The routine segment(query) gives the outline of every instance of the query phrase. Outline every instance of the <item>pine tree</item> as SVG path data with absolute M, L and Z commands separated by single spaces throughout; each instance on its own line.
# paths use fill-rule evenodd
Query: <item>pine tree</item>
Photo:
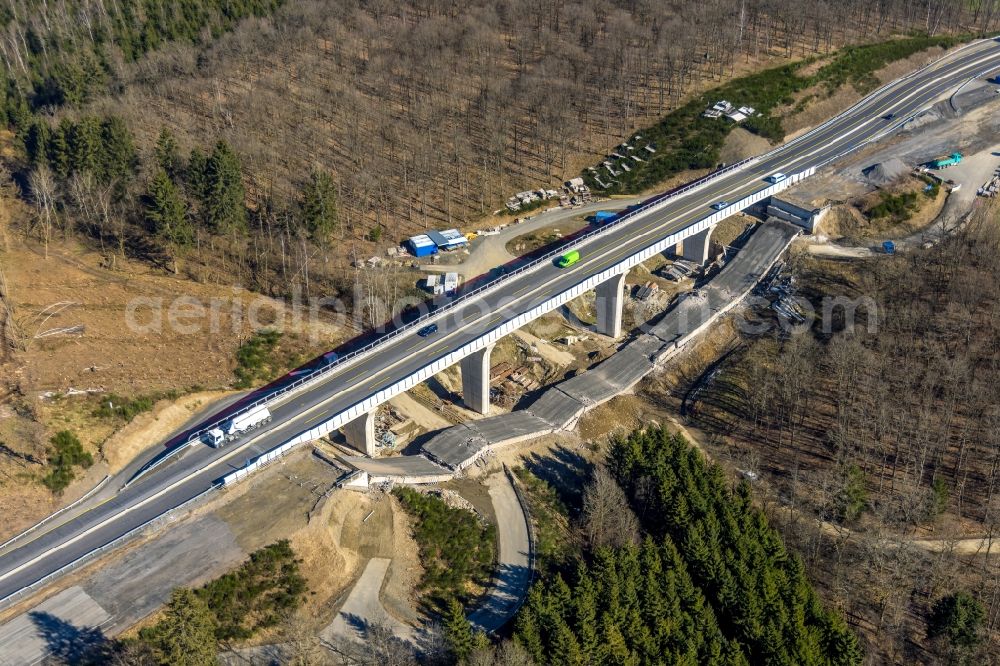
M 301 205 L 304 224 L 311 237 L 317 240 L 325 240 L 336 226 L 336 211 L 335 190 L 330 174 L 324 171 L 313 171 L 309 180 L 303 188 L 302 201 Z
M 860 663 L 863 658 L 863 653 L 857 637 L 847 626 L 842 617 L 828 612 L 821 628 L 820 646 L 825 659 L 818 663 L 826 663 L 835 666 L 849 666 Z
M 738 642 L 731 640 L 725 642 L 721 659 L 723 666 L 749 666 L 749 662 L 746 656 L 740 648 Z
M 632 666 L 638 663 L 638 659 L 631 652 L 618 628 L 607 616 L 602 625 L 602 641 L 598 663 L 619 666 Z
M 444 629 L 447 642 L 451 651 L 459 661 L 464 660 L 475 646 L 472 628 L 464 613 L 462 605 L 455 599 L 451 598 L 448 603 L 446 612 Z
M 155 175 L 144 200 L 145 216 L 150 227 L 158 237 L 173 246 L 189 245 L 193 237 L 193 231 L 186 217 L 185 205 L 175 185 L 166 172 L 161 169 Z
M 159 662 L 176 666 L 204 666 L 216 664 L 217 647 L 214 632 L 214 619 L 207 605 L 191 589 L 179 588 L 173 591 L 162 621 L 150 629 L 140 632 L 140 637 L 150 645 Z
M 185 179 L 189 195 L 200 201 L 207 197 L 207 171 L 208 157 L 197 147 L 191 150 L 185 175 Z
M 614 554 L 610 549 L 602 548 L 595 553 L 595 578 L 598 585 L 598 597 L 602 615 L 610 618 L 612 622 L 617 623 L 624 620 L 624 610 L 621 604 L 621 587 L 615 565 Z
M 540 584 L 535 584 L 529 592 L 529 603 L 521 608 L 516 617 L 516 625 L 515 638 L 536 663 L 543 663 L 545 651 L 539 628 L 537 612 L 531 604 L 531 597 L 539 597 L 542 593 Z
M 203 209 L 208 225 L 218 233 L 246 232 L 246 219 L 245 196 L 239 159 L 225 141 L 218 141 L 206 166 L 206 188 L 203 200 Z
M 67 178 L 71 170 L 70 159 L 70 152 L 67 134 L 72 130 L 72 123 L 67 119 L 63 119 L 53 131 L 47 145 L 47 158 L 52 170 L 60 180 Z
M 573 578 L 572 595 L 558 574 L 534 587 L 519 615 L 515 637 L 543 663 L 618 663 L 728 664 L 745 666 L 749 663 L 854 665 L 863 659 L 856 639 L 839 616 L 824 609 L 806 580 L 801 561 L 787 552 L 778 533 L 753 505 L 748 484 L 733 490 L 726 475 L 680 438 L 664 430 L 652 428 L 613 443 L 608 463 L 620 486 L 627 491 L 648 535 L 640 546 L 602 547 L 583 555 Z M 975 618 L 955 622 L 960 628 L 975 623 Z
M 88 91 L 87 80 L 87 75 L 83 68 L 76 61 L 59 62 L 53 69 L 50 85 L 54 88 L 53 92 L 55 97 L 53 101 L 60 105 L 64 104 L 79 106 L 86 100 Z
M 574 607 L 573 627 L 576 635 L 578 636 L 582 655 L 586 663 L 592 663 L 596 659 L 599 642 L 597 631 L 597 617 L 598 613 L 595 588 L 589 573 L 581 562 L 576 571 L 576 584 L 573 591 Z
M 48 164 L 48 144 L 51 139 L 52 132 L 51 127 L 46 121 L 35 118 L 31 123 L 24 136 L 24 144 L 27 155 L 33 166 L 37 166 L 43 163 Z
M 981 640 L 980 634 L 985 614 L 983 604 L 966 591 L 962 590 L 942 598 L 934 604 L 928 623 L 928 636 L 932 638 L 944 637 L 955 651 L 967 650 L 976 646 Z
M 483 631 L 478 630 L 473 632 L 472 639 L 472 652 L 477 652 L 481 654 L 490 654 L 493 647 L 489 638 Z
M 29 126 L 33 117 L 26 99 L 23 93 L 17 86 L 16 82 L 12 79 L 8 78 L 7 83 L 6 98 L 4 102 L 4 113 L 7 123 L 12 129 L 19 130 L 23 130 Z
M 655 626 L 659 619 L 668 616 L 669 612 L 665 598 L 668 587 L 672 585 L 672 577 L 670 573 L 664 574 L 662 564 L 657 547 L 651 538 L 647 537 L 642 543 L 640 555 L 642 583 L 640 589 L 641 594 L 640 609 L 645 621 L 648 626 Z M 669 576 L 669 582 L 664 576 Z
M 72 128 L 69 135 L 69 146 L 73 171 L 85 171 L 96 173 L 99 166 L 99 155 L 101 147 L 101 133 L 100 126 L 96 118 L 86 117 L 77 122 Z
M 104 182 L 117 182 L 123 192 L 124 186 L 133 177 L 136 158 L 136 154 L 131 134 L 121 118 L 112 116 L 105 119 L 101 124 L 101 135 L 102 141 L 100 157 L 100 174 Z
M 550 648 L 547 655 L 549 664 L 563 666 L 579 666 L 585 663 L 581 649 L 576 637 L 570 627 L 561 617 L 555 623 Z
M 572 593 L 570 588 L 566 583 L 561 574 L 557 573 L 554 580 L 549 587 L 549 598 L 550 602 L 549 611 L 556 614 L 561 617 L 565 617 L 571 612 L 573 603 Z
M 162 170 L 165 171 L 170 178 L 175 180 L 179 178 L 183 171 L 183 167 L 177 143 L 171 132 L 165 127 L 161 129 L 155 149 L 155 155 L 157 163 Z

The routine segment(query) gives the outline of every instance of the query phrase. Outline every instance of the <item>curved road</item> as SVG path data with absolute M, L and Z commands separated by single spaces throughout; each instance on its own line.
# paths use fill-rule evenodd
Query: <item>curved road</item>
M 676 231 L 712 214 L 708 206 L 721 199 L 736 201 L 768 186 L 762 179 L 774 172 L 796 173 L 864 145 L 890 127 L 884 116 L 892 112 L 897 119 L 913 114 L 986 69 L 1000 66 L 1000 45 L 992 39 L 961 50 L 877 93 L 852 109 L 748 167 L 719 177 L 700 189 L 676 197 L 656 211 L 636 218 L 590 240 L 581 248 L 582 259 L 570 269 L 561 270 L 551 265 L 503 279 L 501 286 L 465 302 L 437 318 L 439 332 L 425 340 L 411 331 L 387 339 L 376 351 L 334 368 L 325 379 L 273 408 L 274 421 L 249 441 L 219 450 L 199 445 L 188 449 L 179 459 L 161 466 L 112 497 L 96 503 L 85 512 L 53 525 L 0 556 L 0 601 L 209 488 L 224 475 L 244 466 L 246 462 L 311 428 L 491 330 Z
M 506 470 L 488 476 L 486 482 L 496 518 L 498 554 L 492 582 L 486 596 L 469 616 L 469 620 L 475 628 L 488 633 L 496 631 L 513 617 L 526 597 L 532 577 L 533 558 L 528 519 Z

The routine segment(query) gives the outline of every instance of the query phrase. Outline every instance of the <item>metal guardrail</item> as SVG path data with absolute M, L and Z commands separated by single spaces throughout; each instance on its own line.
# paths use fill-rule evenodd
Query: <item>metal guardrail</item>
M 959 93 L 970 83 L 981 77 L 994 71 L 1000 66 L 995 66 L 982 71 L 976 74 L 965 81 L 955 90 L 949 98 L 949 104 L 955 113 L 960 113 L 961 109 L 956 105 L 955 100 Z
M 505 275 L 458 296 L 447 303 L 383 335 L 364 346 L 343 355 L 331 364 L 317 369 L 222 418 L 191 433 L 185 445 L 196 443 L 202 434 L 239 415 L 261 406 L 270 404 L 287 395 L 318 381 L 350 362 L 358 359 L 390 340 L 449 312 L 465 302 L 499 287 L 509 279 L 537 269 L 566 251 L 564 247 L 546 253 L 512 270 Z M 638 216 L 647 214 L 665 205 L 673 199 L 701 188 L 721 177 L 763 159 L 759 156 L 746 159 L 714 172 L 681 188 L 621 215 L 611 222 L 582 235 L 574 242 L 574 246 L 581 246 L 601 235 L 605 234 Z
M 332 363 L 313 371 L 210 424 L 191 433 L 186 443 L 139 471 L 128 483 L 133 482 L 188 446 L 196 444 L 203 433 L 238 415 L 264 405 L 270 404 L 323 379 L 346 364 L 358 360 L 389 340 L 433 319 L 445 315 L 466 301 L 484 294 L 503 285 L 509 278 L 535 270 L 564 252 L 570 245 L 551 251 L 473 290 L 464 293 L 438 308 L 424 314 L 412 321 L 383 335 L 364 346 L 342 356 Z M 666 194 L 648 199 L 646 203 L 618 217 L 612 222 L 580 236 L 572 245 L 579 247 L 638 216 L 648 214 L 676 198 L 701 188 L 721 177 L 771 157 L 815 135 L 852 112 L 874 101 L 887 90 L 936 65 L 940 58 L 899 79 L 886 83 L 844 111 L 802 135 L 761 155 L 746 159 L 719 170 Z M 916 114 L 912 114 L 869 140 L 873 141 L 896 129 Z M 855 147 L 815 165 L 819 167 L 824 166 L 857 149 Z M 963 46 L 953 52 L 951 56 L 990 40 L 982 39 Z
M 675 196 L 691 191 L 712 181 L 717 177 L 744 167 L 753 162 L 761 161 L 797 142 L 809 138 L 842 118 L 844 114 L 870 103 L 887 89 L 935 64 L 931 63 L 907 76 L 884 85 L 842 113 L 794 140 L 760 156 L 742 161 L 692 183 L 685 187 L 649 202 L 647 206 L 640 207 L 620 217 L 610 224 L 587 234 L 580 239 L 580 245 L 609 228 L 614 227 L 635 215 L 648 213 L 659 205 L 664 204 Z M 864 142 L 845 150 L 815 164 L 796 176 L 806 177 L 813 174 L 818 169 L 858 150 L 863 146 L 877 140 L 894 131 L 918 114 L 923 109 L 919 109 L 885 128 Z M 533 263 L 541 263 L 562 253 L 567 248 L 563 247 L 548 253 Z M 243 479 L 255 466 L 251 464 L 244 470 L 231 474 L 232 480 Z M 466 295 L 471 295 L 497 285 L 501 281 L 497 281 Z M 279 447 L 284 452 L 295 440 Z M 730 213 L 731 206 L 719 213 Z M 700 220 L 692 223 L 689 227 L 698 224 L 704 220 Z M 531 265 L 526 265 L 522 270 L 530 270 Z M 963 47 L 963 49 L 981 42 L 977 42 Z M 801 179 L 790 177 L 791 182 Z M 986 71 L 995 70 L 999 65 Z M 520 269 L 510 275 L 523 271 Z M 269 452 L 261 458 L 268 456 Z
M 915 77 L 938 64 L 944 58 L 939 58 L 901 77 L 884 84 L 832 118 L 813 128 L 804 134 L 773 149 L 759 156 L 762 160 L 768 158 L 779 152 L 784 150 L 811 136 L 843 118 L 845 116 L 872 102 L 888 89 Z M 995 41 L 995 38 L 985 38 L 971 42 L 956 49 L 946 57 L 952 57 L 959 53 L 988 41 Z M 912 118 L 912 115 L 891 128 L 896 128 Z M 972 78 L 977 78 L 997 68 L 994 67 Z M 819 166 L 826 165 L 828 161 Z M 841 156 L 848 153 L 842 153 Z
M 230 473 L 223 477 L 221 484 L 223 487 L 227 487 L 242 480 L 251 474 L 269 465 L 269 464 L 282 457 L 295 446 L 290 441 L 276 447 L 253 459 L 247 461 L 245 466 Z
M 565 252 L 566 248 L 559 248 L 537 258 L 503 276 L 463 294 L 437 309 L 422 315 L 416 319 L 339 358 L 333 363 L 318 369 L 228 415 L 224 418 L 196 431 L 189 436 L 186 446 L 196 442 L 201 434 L 240 414 L 271 402 L 322 378 L 349 361 L 356 359 L 393 338 L 433 318 L 443 315 L 465 301 L 498 287 L 511 277 L 537 269 L 546 262 Z M 647 204 L 622 215 L 612 222 L 581 236 L 575 244 L 582 245 L 633 218 L 653 211 L 679 196 L 687 194 L 748 165 L 767 159 L 821 131 L 847 114 L 872 101 L 887 89 L 913 77 L 934 65 L 935 61 L 901 78 L 884 85 L 841 113 L 806 133 L 761 155 L 743 160 L 686 185 L 665 195 L 649 200 Z M 211 487 L 179 505 L 155 517 L 115 539 L 87 553 L 49 574 L 0 600 L 1 610 L 29 596 L 49 582 L 125 543 L 146 530 L 168 521 L 172 516 L 226 485 L 222 483 Z M 279 458 L 293 446 L 288 443 L 268 452 L 246 467 L 229 475 L 234 482 Z M 874 141 L 897 129 L 915 116 L 918 110 L 870 139 L 866 143 Z M 843 151 L 815 165 L 817 169 L 856 151 L 860 146 Z M 3 544 L 0 548 L 20 538 L 39 526 L 36 525 Z M 998 64 L 979 73 L 973 79 L 1000 68 Z M 987 40 L 978 40 L 957 50 L 964 50 Z M 519 490 L 515 481 L 514 487 L 521 501 Z M 529 518 L 529 538 L 533 537 Z
M 743 168 L 752 163 L 762 161 L 796 143 L 814 135 L 862 105 L 870 103 L 879 95 L 889 88 L 934 65 L 931 63 L 907 76 L 884 85 L 845 111 L 790 142 L 761 155 L 747 159 L 708 175 L 666 195 L 650 200 L 648 204 L 635 209 L 619 217 L 614 221 L 580 237 L 575 245 L 579 246 L 635 216 L 649 213 L 676 197 L 704 186 L 721 176 Z M 867 144 L 878 140 L 896 130 L 921 112 L 921 108 L 890 125 L 864 142 L 818 162 L 804 171 L 788 178 L 784 183 L 791 184 L 811 175 L 819 169 L 856 151 Z M 225 480 L 226 484 L 241 480 L 258 468 L 269 464 L 274 457 L 281 456 L 295 444 L 292 440 L 264 454 L 242 469 L 228 475 Z M 451 302 L 440 311 L 434 311 L 413 322 L 411 326 L 444 313 L 459 301 L 500 285 L 504 279 L 499 279 L 470 292 Z M 533 269 L 566 251 L 566 247 L 561 247 L 546 254 L 505 276 L 510 277 Z M 373 342 L 369 347 L 377 345 L 409 327 L 404 327 Z M 716 213 L 732 214 L 734 205 Z M 998 69 L 997 65 L 976 76 Z M 690 223 L 690 227 L 708 218 Z M 981 42 L 976 42 L 961 48 L 969 47 Z
M 89 562 L 138 536 L 145 531 L 167 522 L 177 513 L 185 509 L 222 487 L 214 485 L 179 505 L 149 520 L 107 543 L 85 554 L 56 570 L 0 600 L 0 610 L 5 609 L 18 602 L 30 596 L 53 580 Z
M 50 514 L 35 524 L 12 537 L 0 545 L 0 553 L 8 546 L 20 540 L 60 515 L 78 505 L 99 491 L 110 478 L 110 474 L 106 476 L 82 496 L 70 504 Z
M 228 415 L 223 418 L 195 431 L 189 435 L 186 446 L 196 443 L 203 434 L 236 416 L 245 413 L 262 405 L 268 405 L 315 382 L 350 362 L 354 361 L 388 341 L 454 309 L 464 302 L 498 287 L 510 278 L 535 270 L 567 250 L 563 247 L 549 252 L 481 286 L 460 295 L 439 308 L 423 314 L 417 318 L 381 336 L 362 347 L 345 354 L 332 363 L 309 373 Z M 682 187 L 618 217 L 612 222 L 579 237 L 574 245 L 579 246 L 617 227 L 626 221 L 653 211 L 667 202 L 698 189 L 719 178 L 757 162 L 767 159 L 816 134 L 846 115 L 871 102 L 888 89 L 914 77 L 936 64 L 939 59 L 901 78 L 887 83 L 866 96 L 844 111 L 806 133 L 761 155 L 749 158 L 728 166 Z M 975 46 L 987 40 L 978 40 L 955 50 L 951 55 Z

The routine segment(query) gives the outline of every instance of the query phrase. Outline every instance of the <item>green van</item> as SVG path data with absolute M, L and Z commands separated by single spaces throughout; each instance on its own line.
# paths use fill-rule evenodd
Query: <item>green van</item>
M 580 258 L 580 253 L 576 250 L 572 250 L 559 257 L 557 261 L 557 266 L 560 268 L 566 268 L 578 262 Z

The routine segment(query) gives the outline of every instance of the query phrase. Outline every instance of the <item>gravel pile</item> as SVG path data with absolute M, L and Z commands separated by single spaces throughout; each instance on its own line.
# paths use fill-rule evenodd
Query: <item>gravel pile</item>
M 892 158 L 888 160 L 871 166 L 862 171 L 865 178 L 871 185 L 879 187 L 891 184 L 909 172 L 909 167 L 898 158 Z

